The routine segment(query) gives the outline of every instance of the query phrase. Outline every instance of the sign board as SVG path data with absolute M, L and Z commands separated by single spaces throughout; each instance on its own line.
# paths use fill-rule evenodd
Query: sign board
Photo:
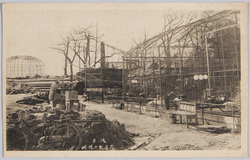
M 132 83 L 138 83 L 138 80 L 132 80 Z

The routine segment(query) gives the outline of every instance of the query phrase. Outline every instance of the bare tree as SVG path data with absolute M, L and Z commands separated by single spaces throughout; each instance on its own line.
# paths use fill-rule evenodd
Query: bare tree
M 53 49 L 54 49 L 58 51 L 58 53 L 60 53 L 64 55 L 65 59 L 65 67 L 64 69 L 66 74 L 67 72 L 66 73 L 67 68 L 67 63 L 66 65 L 67 61 L 68 61 L 70 65 L 70 72 L 71 76 L 70 80 L 73 81 L 73 63 L 75 59 L 76 55 L 75 53 L 71 59 L 69 55 L 70 42 L 71 42 L 69 37 L 67 35 L 67 38 L 62 40 L 64 41 L 60 44 L 57 45 L 60 47 L 52 48 Z
M 87 42 L 82 44 L 85 44 L 81 47 L 85 48 L 81 51 L 83 51 L 84 59 L 86 63 L 84 64 L 86 65 L 91 66 L 91 57 L 90 53 L 91 49 L 90 50 L 91 40 L 94 40 L 96 44 L 96 37 L 94 36 L 93 35 L 90 31 L 91 26 L 87 28 L 83 28 L 76 30 L 74 30 L 74 32 L 79 38 L 79 40 L 84 41 L 85 41 Z M 96 54 L 97 52 L 98 51 L 93 52 Z M 98 48 L 96 47 L 95 47 L 96 49 Z M 96 55 L 95 56 L 96 58 Z
M 66 76 L 67 74 L 67 70 L 68 64 L 69 62 L 70 66 L 71 82 L 73 79 L 73 68 L 76 57 L 79 59 L 79 69 L 80 67 L 80 63 L 84 64 L 86 69 L 89 67 L 95 67 L 97 63 L 100 63 L 101 59 L 101 57 L 98 61 L 96 53 L 97 55 L 97 48 L 98 50 L 97 43 L 97 37 L 94 36 L 90 30 L 91 26 L 87 28 L 75 29 L 74 28 L 72 33 L 68 34 L 67 38 L 63 38 L 62 43 L 58 44 L 57 47 L 52 47 L 52 49 L 59 51 L 57 52 L 63 54 L 65 58 L 64 73 Z M 112 54 L 103 58 L 109 58 L 120 53 L 114 53 Z M 93 46 L 90 45 L 93 44 Z
M 84 46 L 81 46 L 82 40 L 79 39 L 75 36 L 71 34 L 71 40 L 72 42 L 70 48 L 73 52 L 80 60 L 84 65 L 86 62 L 87 61 L 83 59 L 80 54 L 82 52 L 84 52 L 85 48 Z
M 167 59 L 166 58 L 167 67 L 170 67 L 171 65 L 171 42 L 175 35 L 176 35 L 181 32 L 181 30 L 180 26 L 187 24 L 194 20 L 196 18 L 196 14 L 195 14 L 191 12 L 188 14 L 180 13 L 174 12 L 176 13 L 168 13 L 164 14 L 164 27 L 163 32 L 165 32 L 165 36 L 162 37 L 163 46 Z M 186 41 L 185 39 L 184 41 Z M 186 40 L 186 37 L 185 38 Z
M 51 49 L 56 49 L 59 53 L 63 54 L 65 58 L 64 71 L 64 75 L 67 76 L 67 66 L 68 58 L 67 60 L 69 47 L 70 42 L 69 37 L 65 38 L 67 39 L 63 38 L 62 43 L 58 44 L 58 47 L 57 48 L 53 48 Z

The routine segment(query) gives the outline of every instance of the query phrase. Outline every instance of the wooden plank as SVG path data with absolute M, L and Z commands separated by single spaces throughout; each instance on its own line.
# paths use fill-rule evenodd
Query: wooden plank
M 175 112 L 171 112 L 171 114 L 181 115 L 185 115 L 192 116 L 197 115 L 195 113 L 191 113 L 183 111 L 177 111 Z

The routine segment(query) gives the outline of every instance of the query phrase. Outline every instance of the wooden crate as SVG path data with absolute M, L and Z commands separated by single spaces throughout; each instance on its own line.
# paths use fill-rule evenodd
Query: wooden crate
M 76 91 L 65 91 L 65 101 L 67 102 L 71 100 L 78 100 L 78 92 Z

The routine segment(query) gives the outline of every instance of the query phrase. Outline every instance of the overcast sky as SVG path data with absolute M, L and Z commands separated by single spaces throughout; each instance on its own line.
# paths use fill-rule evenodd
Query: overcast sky
M 154 36 L 162 31 L 164 21 L 163 18 L 164 13 L 172 9 L 173 5 L 167 4 L 139 4 L 112 4 L 114 5 L 106 4 L 56 4 L 25 4 L 21 5 L 11 4 L 3 6 L 3 18 L 4 54 L 8 57 L 16 55 L 26 55 L 35 56 L 41 59 L 45 66 L 45 74 L 54 75 L 63 75 L 63 64 L 64 60 L 63 55 L 61 55 L 51 48 L 61 42 L 61 38 L 68 34 L 74 28 L 93 26 L 98 22 L 98 33 L 103 36 L 101 40 L 108 44 L 127 51 L 135 44 L 133 40 L 137 42 L 144 39 L 144 32 L 146 32 L 148 37 Z M 188 6 L 178 5 L 174 10 L 187 10 Z M 202 9 L 202 7 L 198 8 L 194 5 L 188 9 Z M 203 6 L 203 9 L 209 9 L 209 6 Z

